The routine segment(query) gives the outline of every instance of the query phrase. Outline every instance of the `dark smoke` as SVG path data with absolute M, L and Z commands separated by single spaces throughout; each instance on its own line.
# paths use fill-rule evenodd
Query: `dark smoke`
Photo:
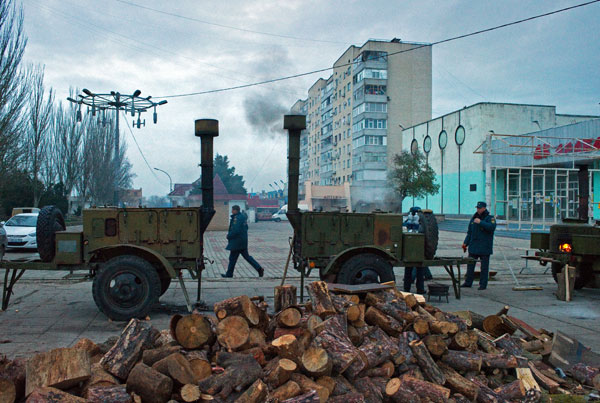
M 247 122 L 251 125 L 255 134 L 266 135 L 273 137 L 280 134 L 284 134 L 283 127 L 283 115 L 289 112 L 291 104 L 285 105 L 281 99 L 274 97 L 272 93 L 264 95 L 255 93 L 245 99 L 243 105 L 245 110 Z

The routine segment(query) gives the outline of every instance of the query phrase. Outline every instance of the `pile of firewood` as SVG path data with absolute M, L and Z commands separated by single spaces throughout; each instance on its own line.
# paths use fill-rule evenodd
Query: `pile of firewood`
M 485 318 L 470 311 L 448 313 L 425 303 L 422 297 L 399 292 L 394 288 L 375 287 L 356 294 L 335 294 L 325 282 L 316 281 L 307 286 L 311 301 L 304 304 L 296 304 L 296 289 L 292 286 L 277 287 L 275 294 L 275 313 L 269 316 L 265 301 L 243 295 L 214 304 L 214 315 L 174 315 L 169 328 L 159 332 L 146 321 L 132 319 L 118 338 L 98 345 L 87 339 L 80 340 L 74 347 L 57 349 L 36 355 L 28 360 L 0 360 L 0 402 L 20 401 L 35 402 L 165 402 L 172 401 L 195 402 L 213 401 L 250 402 L 469 402 L 541 401 L 555 394 L 567 394 L 576 401 L 600 386 L 600 370 L 580 364 L 564 369 L 569 376 L 557 373 L 547 360 L 552 345 L 550 332 L 534 329 L 508 314 L 507 309 Z

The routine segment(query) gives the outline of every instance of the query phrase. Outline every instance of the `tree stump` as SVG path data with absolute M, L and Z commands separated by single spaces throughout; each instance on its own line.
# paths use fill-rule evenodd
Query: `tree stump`
M 109 387 L 103 387 L 97 386 L 89 388 L 86 398 L 89 403 L 102 403 L 106 402 L 117 403 L 128 403 L 132 402 L 132 398 L 130 394 L 126 390 L 126 385 L 116 385 Z
M 408 344 L 418 362 L 419 366 L 425 375 L 426 379 L 430 381 L 439 385 L 443 385 L 446 381 L 443 374 L 429 353 L 423 342 L 414 340 Z
M 101 360 L 100 363 L 109 373 L 123 380 L 127 379 L 129 372 L 142 356 L 143 350 L 148 349 L 153 343 L 151 327 L 149 323 L 141 321 L 137 319 L 132 319 L 125 328 L 117 341 Z
M 62 391 L 58 389 L 51 387 L 41 387 L 36 389 L 31 393 L 27 399 L 27 403 L 46 403 L 50 402 L 71 403 L 83 403 L 87 402 L 87 400 Z
M 283 401 L 301 394 L 302 392 L 300 386 L 295 382 L 290 380 L 277 388 L 269 395 L 273 401 Z
M 190 384 L 195 382 L 195 375 L 191 366 L 191 365 L 181 353 L 174 353 L 155 363 L 152 368 L 164 375 L 168 376 L 175 381 L 177 385 L 182 386 L 186 384 Z
M 207 357 L 207 351 L 191 351 L 187 352 L 185 357 L 188 361 L 192 369 L 194 376 L 194 383 L 206 378 L 212 374 L 212 367 L 210 362 Z
M 70 348 L 59 348 L 50 351 L 37 354 L 28 361 L 26 367 L 26 386 L 25 394 L 27 396 L 40 387 L 52 387 L 60 389 L 68 389 L 87 379 L 91 376 L 91 367 L 87 351 Z
M 330 297 L 329 291 L 326 282 L 322 281 L 315 281 L 306 286 L 307 290 L 312 302 L 312 306 L 313 312 L 319 316 L 323 319 L 329 316 L 336 314 L 336 310 Z
M 482 359 L 481 355 L 463 351 L 449 350 L 442 356 L 441 361 L 447 364 L 454 369 L 458 371 L 473 371 L 480 372 L 482 365 Z
M 248 322 L 242 316 L 228 316 L 219 322 L 217 326 L 217 339 L 220 345 L 232 351 L 241 347 L 247 343 L 250 333 Z
M 260 313 L 258 307 L 252 302 L 248 296 L 244 295 L 227 299 L 214 304 L 214 311 L 219 321 L 231 316 L 239 316 L 247 320 L 249 325 L 255 326 L 259 324 L 260 320 Z
M 184 402 L 195 402 L 200 400 L 201 398 L 201 394 L 200 390 L 198 386 L 194 384 L 185 384 L 181 389 L 180 393 L 181 397 Z
M 126 388 L 127 392 L 133 392 L 141 397 L 144 403 L 165 403 L 170 399 L 173 387 L 173 381 L 168 377 L 142 363 L 138 363 L 131 371 L 127 379 Z
M 264 402 L 266 398 L 268 393 L 268 389 L 266 384 L 262 380 L 258 379 L 236 400 L 235 399 L 235 403 L 260 403 Z
M 175 330 L 176 340 L 181 346 L 187 349 L 197 349 L 207 344 L 211 345 L 215 339 L 210 320 L 203 315 L 193 313 L 183 317 L 177 322 Z
M 301 361 L 303 369 L 311 376 L 317 378 L 331 374 L 332 368 L 332 362 L 325 349 L 318 347 L 309 347 L 302 355 Z
M 281 311 L 277 315 L 277 322 L 280 326 L 289 328 L 293 328 L 299 325 L 302 317 L 301 312 L 297 308 L 293 307 L 288 307 Z
M 291 285 L 285 285 L 281 286 L 276 286 L 274 289 L 274 312 L 279 312 L 285 309 L 290 306 L 293 306 L 297 304 L 297 290 L 295 286 Z

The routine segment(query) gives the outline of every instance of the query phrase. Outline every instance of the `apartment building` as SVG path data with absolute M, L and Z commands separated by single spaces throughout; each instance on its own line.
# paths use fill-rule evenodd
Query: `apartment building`
M 291 110 L 307 115 L 307 128 L 301 137 L 300 194 L 321 194 L 326 203 L 315 201 L 311 204 L 315 207 L 333 208 L 345 206 L 354 210 L 369 210 L 373 208 L 386 208 L 384 201 L 389 193 L 387 182 L 388 164 L 393 154 L 400 152 L 402 145 L 402 127 L 409 127 L 421 122 L 431 119 L 432 91 L 432 58 L 430 45 L 394 40 L 389 41 L 369 40 L 360 47 L 351 46 L 333 63 L 333 74 L 326 79 L 320 78 L 309 89 L 307 98 L 296 103 Z M 324 187 L 317 192 L 307 192 L 306 186 Z M 346 200 L 340 200 L 340 187 L 345 188 Z

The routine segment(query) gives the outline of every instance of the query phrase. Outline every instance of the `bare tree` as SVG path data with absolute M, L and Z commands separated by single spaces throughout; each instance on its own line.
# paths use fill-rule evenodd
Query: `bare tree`
M 25 143 L 26 158 L 27 160 L 26 165 L 33 178 L 33 206 L 38 207 L 42 191 L 39 185 L 39 174 L 44 163 L 47 158 L 47 144 L 50 142 L 48 138 L 48 129 L 50 128 L 53 116 L 53 111 L 54 93 L 51 87 L 47 95 L 44 86 L 44 66 L 30 66 L 31 76 L 31 92 L 28 98 L 28 128 Z M 46 183 L 47 187 L 52 183 Z
M 24 107 L 28 91 L 28 73 L 20 67 L 21 62 L 26 45 L 27 39 L 23 32 L 23 15 L 22 8 L 18 9 L 12 0 L 0 0 L 0 175 L 4 175 L 7 170 L 16 168 L 20 155 L 20 135 L 24 127 Z

